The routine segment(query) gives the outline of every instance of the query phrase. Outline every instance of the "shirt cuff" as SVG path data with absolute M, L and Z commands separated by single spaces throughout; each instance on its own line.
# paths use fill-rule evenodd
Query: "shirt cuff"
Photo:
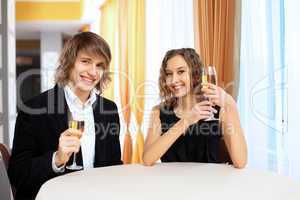
M 52 168 L 55 173 L 63 173 L 65 170 L 65 165 L 60 166 L 62 167 L 57 167 L 55 163 L 55 157 L 57 152 L 54 152 L 52 158 Z

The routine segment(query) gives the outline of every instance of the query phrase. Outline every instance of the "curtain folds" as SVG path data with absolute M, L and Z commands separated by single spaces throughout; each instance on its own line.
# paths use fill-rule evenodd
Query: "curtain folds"
M 123 147 L 123 160 L 124 164 L 135 163 L 141 163 L 144 144 L 144 138 L 141 129 L 143 121 L 144 109 L 144 100 L 145 64 L 145 0 L 124 0 L 120 1 L 114 0 L 110 0 L 105 2 L 101 9 L 102 16 L 101 19 L 101 29 L 107 38 L 115 42 L 109 44 L 116 46 L 116 40 L 117 42 L 118 52 L 116 57 L 114 58 L 118 60 L 118 73 L 119 90 L 122 114 L 126 125 L 125 135 Z M 134 114 L 137 126 L 136 140 L 134 151 L 132 145 L 132 135 L 129 130 L 131 123 L 131 111 Z
M 131 115 L 131 100 L 130 96 L 132 91 L 130 89 L 130 80 L 129 73 L 130 75 L 128 57 L 129 53 L 128 44 L 128 0 L 124 0 L 122 1 L 118 1 L 118 25 L 119 29 L 118 33 L 119 45 L 119 60 L 120 58 L 119 71 L 120 75 L 119 76 L 120 96 L 122 109 L 125 123 L 126 123 L 126 128 L 124 141 L 123 148 L 123 160 L 124 164 L 130 164 L 132 159 L 132 139 L 131 134 L 129 130 Z
M 115 77 L 114 76 L 115 66 L 116 58 L 115 60 L 116 54 L 116 50 L 115 46 L 116 42 L 115 33 L 116 32 L 118 27 L 116 26 L 117 18 L 116 20 L 117 5 L 115 1 L 107 1 L 100 7 L 101 13 L 101 18 L 105 19 L 106 20 L 101 20 L 100 29 L 100 34 L 108 43 L 111 49 L 112 57 L 111 63 L 110 66 L 111 78 L 111 82 L 108 86 L 103 92 L 103 96 L 109 99 L 113 100 L 114 98 L 114 81 Z
M 240 0 L 194 0 L 194 15 L 195 45 L 205 65 L 205 66 L 212 65 L 216 67 L 218 75 L 218 84 L 223 87 L 236 99 L 238 91 L 239 74 L 240 30 L 240 15 L 241 5 Z
M 128 31 L 129 35 L 128 39 L 129 45 L 128 44 L 129 54 L 129 64 L 131 71 L 133 87 L 134 91 L 133 106 L 133 112 L 135 116 L 137 127 L 138 129 L 136 133 L 136 140 L 134 148 L 132 162 L 135 163 L 142 163 L 142 157 L 144 146 L 144 137 L 141 129 L 143 121 L 144 111 L 144 97 L 145 73 L 146 69 L 145 60 L 145 4 L 144 0 L 131 0 L 129 5 L 129 10 L 128 21 L 130 26 Z

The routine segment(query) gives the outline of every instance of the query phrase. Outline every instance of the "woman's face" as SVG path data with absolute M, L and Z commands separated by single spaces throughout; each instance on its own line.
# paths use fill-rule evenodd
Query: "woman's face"
M 167 61 L 166 74 L 166 83 L 168 87 L 174 96 L 179 98 L 182 97 L 186 96 L 191 90 L 190 70 L 188 65 L 184 59 L 181 55 L 176 55 Z

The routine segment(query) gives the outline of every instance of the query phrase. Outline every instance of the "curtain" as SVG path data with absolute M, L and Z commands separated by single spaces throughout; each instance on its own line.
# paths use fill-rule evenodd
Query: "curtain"
M 299 36 L 300 34 L 299 17 L 299 13 L 300 1 L 296 0 L 292 1 L 284 1 L 285 19 L 285 46 L 286 56 L 285 56 L 287 72 L 286 73 L 286 78 L 288 86 L 286 89 L 287 103 L 283 104 L 285 109 L 287 110 L 286 117 L 289 121 L 285 120 L 284 127 L 285 132 L 284 137 L 284 144 L 287 150 L 287 164 L 289 175 L 294 177 L 300 180 L 300 161 L 299 156 L 300 148 L 299 143 L 300 139 L 299 128 L 299 119 L 300 107 L 298 106 L 300 97 L 299 88 L 299 79 L 300 69 L 299 52 L 300 40 Z
M 241 115 L 241 119 L 246 135 L 248 146 L 249 159 L 248 160 L 249 166 L 261 169 L 266 169 L 280 173 L 287 174 L 288 165 L 284 141 L 284 135 L 286 131 L 283 125 L 286 120 L 285 107 L 286 102 L 285 87 L 286 76 L 285 55 L 285 30 L 284 25 L 285 21 L 284 4 L 283 0 L 266 1 L 256 0 L 244 0 L 242 7 L 242 33 L 241 46 L 240 89 L 238 101 Z
M 91 29 L 90 25 L 83 25 L 80 30 L 80 32 L 86 32 L 91 31 Z
M 218 84 L 223 87 L 236 99 L 238 90 L 239 74 L 239 63 L 240 29 L 240 11 L 241 9 L 240 0 L 194 0 L 194 16 L 195 38 L 195 45 L 206 67 L 207 65 L 215 65 L 218 75 Z
M 133 153 L 132 162 L 135 163 L 142 163 L 142 158 L 144 146 L 144 139 L 143 134 L 141 128 L 143 122 L 144 108 L 144 102 L 145 68 L 146 70 L 145 61 L 145 2 L 142 0 L 131 0 L 128 6 L 128 54 L 128 63 L 130 67 L 130 75 L 132 75 L 132 80 L 134 92 L 133 105 L 133 112 L 135 116 L 137 127 L 136 140 Z
M 120 90 L 121 98 L 126 95 L 130 94 L 132 98 L 127 97 L 127 106 L 132 108 L 138 129 L 135 134 L 135 146 L 132 156 L 132 139 L 129 130 L 125 136 L 123 158 L 124 163 L 142 163 L 142 158 L 144 143 L 144 139 L 141 127 L 143 122 L 144 106 L 144 87 L 145 77 L 144 73 L 145 69 L 145 19 L 145 4 L 144 0 L 131 0 L 119 1 L 119 32 L 120 54 L 122 62 L 119 68 L 124 68 L 126 65 L 126 70 L 122 72 L 126 75 L 126 83 L 122 83 L 120 79 Z M 130 115 L 130 109 L 128 109 L 124 115 Z M 130 128 L 127 125 L 127 130 Z M 127 88 L 124 88 L 125 84 Z
M 124 123 L 121 122 L 121 136 L 125 135 L 124 136 L 124 141 L 122 145 L 123 149 L 122 154 L 122 159 L 125 165 L 131 163 L 132 155 L 132 140 L 129 128 L 130 124 L 131 116 L 130 93 L 130 85 L 128 77 L 129 71 L 128 61 L 127 38 L 127 1 L 106 0 L 100 8 L 101 17 L 100 24 L 100 33 L 109 44 L 111 48 L 112 54 L 112 62 L 110 67 L 111 75 L 112 80 L 108 88 L 105 89 L 103 96 L 110 99 L 115 101 L 119 106 L 119 112 L 121 109 L 121 115 Z M 117 95 L 113 95 L 116 93 Z
M 146 66 L 145 63 L 145 2 L 142 0 L 124 0 L 120 1 L 114 0 L 108 0 L 101 6 L 101 33 L 110 44 L 114 52 L 115 52 L 113 62 L 117 63 L 119 69 L 113 74 L 118 76 L 120 79 L 112 81 L 119 83 L 118 88 L 119 88 L 116 100 L 119 98 L 121 106 L 122 114 L 125 124 L 125 132 L 123 148 L 123 162 L 126 164 L 133 163 L 141 163 L 142 159 L 144 140 L 142 129 L 144 110 L 144 93 L 145 71 Z M 132 126 L 131 113 L 132 111 L 136 120 L 137 130 L 134 130 L 135 135 L 132 135 L 130 130 Z M 110 87 L 105 95 L 113 98 L 113 94 L 116 87 Z M 135 148 L 132 147 L 132 136 L 135 136 Z M 114 50 L 118 48 L 118 52 Z
M 115 34 L 117 30 L 117 15 L 116 17 L 117 9 L 117 5 L 116 1 L 110 0 L 104 3 L 100 8 L 101 14 L 101 19 L 105 19 L 106 20 L 101 20 L 100 29 L 100 34 L 108 43 L 110 47 L 112 55 L 112 58 L 110 66 L 111 78 L 111 82 L 108 86 L 103 92 L 103 96 L 111 100 L 114 100 L 114 82 L 115 76 L 114 72 L 116 60 L 116 54 L 117 56 L 116 49 L 116 39 Z
M 158 82 L 159 71 L 162 59 L 167 50 L 174 48 L 194 47 L 193 20 L 193 0 L 172 0 L 130 1 L 126 0 L 118 1 L 113 0 L 117 3 L 118 12 L 114 14 L 117 16 L 116 45 L 117 52 L 114 59 L 118 70 L 117 77 L 114 81 L 114 90 L 115 92 L 114 101 L 118 103 L 122 111 L 120 115 L 123 120 L 121 135 L 123 150 L 123 163 L 140 162 L 143 149 L 143 133 L 147 131 L 151 109 L 155 105 L 157 105 L 160 101 L 159 97 Z M 109 19 L 106 15 L 102 14 L 101 21 L 105 21 Z M 107 26 L 113 24 L 106 22 Z M 131 144 L 135 142 L 134 149 Z M 104 3 L 113 1 L 109 0 Z
M 194 47 L 193 11 L 193 0 L 188 0 L 184 1 L 180 0 L 152 0 L 150 1 L 146 1 L 146 29 L 147 35 L 146 33 L 147 46 L 146 44 L 147 52 L 147 62 L 148 68 L 152 74 L 151 73 L 151 77 L 147 75 L 147 79 L 157 82 L 159 74 L 160 65 L 165 54 L 169 50 L 175 48 Z
M 124 0 L 122 1 L 118 1 L 118 14 L 119 12 L 118 20 L 119 32 L 118 30 L 119 48 L 119 54 L 120 58 L 119 73 L 120 73 L 119 78 L 120 97 L 124 120 L 126 124 L 126 132 L 124 140 L 123 149 L 123 160 L 124 164 L 130 164 L 132 160 L 132 140 L 131 135 L 129 129 L 131 114 L 131 103 L 130 96 L 132 92 L 130 86 L 130 82 L 129 73 L 130 75 L 128 57 L 129 53 L 128 44 L 128 0 Z
M 149 125 L 149 119 L 152 107 L 160 103 L 158 81 L 160 66 L 165 53 L 170 49 L 187 47 L 194 48 L 193 9 L 193 0 L 184 0 L 186 1 L 178 0 L 147 0 L 146 5 L 146 60 L 145 91 L 144 125 L 143 131 L 146 132 Z

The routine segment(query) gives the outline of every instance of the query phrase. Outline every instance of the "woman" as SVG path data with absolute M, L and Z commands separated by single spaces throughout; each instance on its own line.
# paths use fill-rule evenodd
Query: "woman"
M 232 97 L 221 88 L 212 84 L 202 84 L 201 94 L 210 101 L 205 100 L 199 101 L 199 92 L 195 92 L 200 84 L 201 73 L 203 66 L 198 54 L 192 49 L 188 48 L 169 50 L 164 57 L 160 71 L 159 83 L 160 95 L 163 101 L 160 105 L 153 108 L 143 156 L 144 165 L 152 166 L 159 158 L 163 162 L 202 162 L 217 163 L 221 162 L 219 152 L 221 138 L 223 137 L 233 165 L 237 168 L 244 168 L 247 162 L 247 148 L 240 122 L 236 103 Z M 206 121 L 212 114 L 218 112 L 220 121 Z

